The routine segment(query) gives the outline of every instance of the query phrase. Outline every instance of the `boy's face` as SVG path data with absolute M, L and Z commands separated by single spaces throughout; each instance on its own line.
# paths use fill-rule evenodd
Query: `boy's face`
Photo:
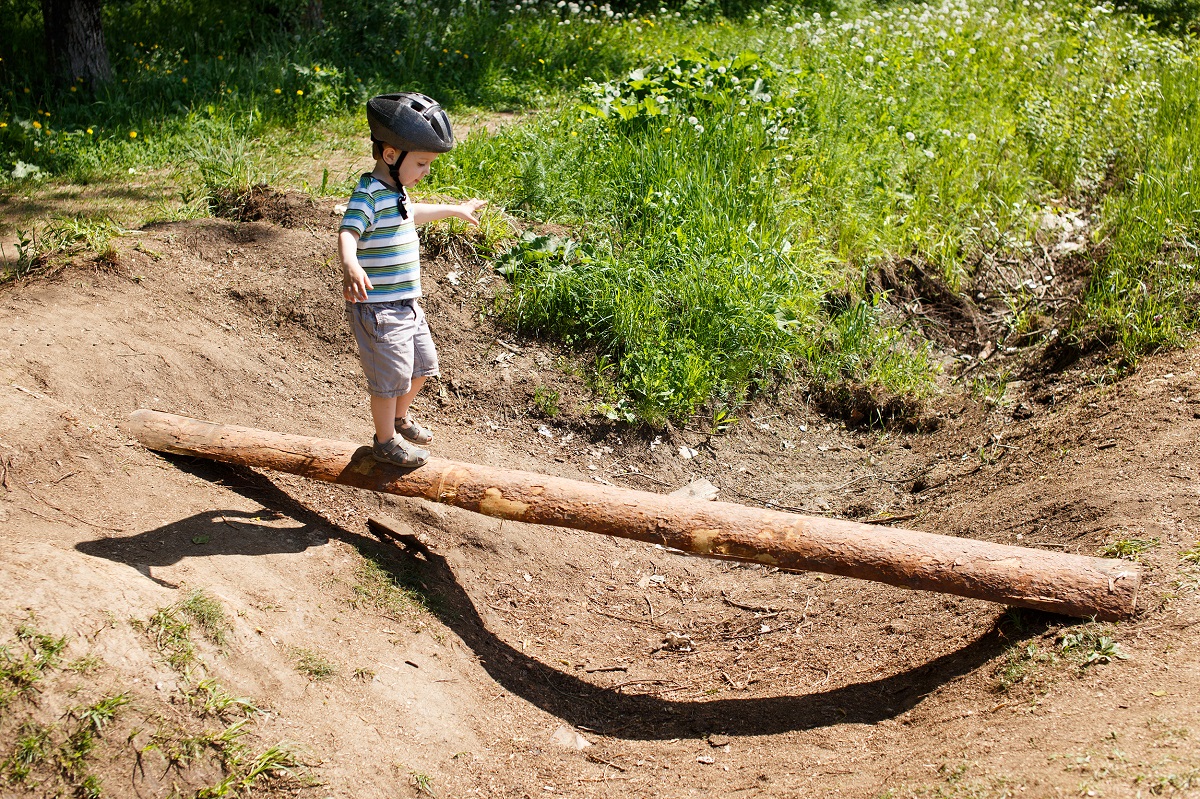
M 438 157 L 438 153 L 415 151 L 411 151 L 406 156 L 400 166 L 398 174 L 399 182 L 405 187 L 412 187 L 429 174 L 432 162 Z M 385 156 L 385 160 L 391 163 L 399 156 L 399 152 L 388 147 Z

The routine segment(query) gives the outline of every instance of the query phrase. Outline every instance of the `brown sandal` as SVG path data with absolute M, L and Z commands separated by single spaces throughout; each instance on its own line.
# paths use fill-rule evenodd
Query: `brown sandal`
M 421 448 L 407 448 L 401 442 L 394 438 L 386 442 L 379 442 L 378 438 L 373 436 L 372 454 L 377 460 L 406 468 L 415 468 L 423 465 L 427 462 L 430 455 L 429 451 Z
M 433 432 L 421 425 L 409 416 L 405 418 L 399 418 L 395 420 L 395 430 L 406 440 L 414 443 L 424 445 L 430 443 L 433 439 Z

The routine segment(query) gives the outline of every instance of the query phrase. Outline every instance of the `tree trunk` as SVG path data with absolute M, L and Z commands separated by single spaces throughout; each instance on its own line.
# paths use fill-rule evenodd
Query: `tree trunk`
M 642 492 L 519 471 L 434 459 L 421 468 L 407 470 L 374 460 L 369 449 L 349 443 L 212 423 L 141 409 L 131 416 L 130 430 L 148 448 L 287 472 L 355 487 L 442 502 L 498 518 L 566 527 L 658 544 L 697 555 L 766 564 L 788 571 L 812 570 L 1076 616 L 1114 621 L 1132 616 L 1142 575 L 1138 564 L 817 517 L 811 517 L 720 502 Z
M 44 30 L 49 76 L 64 84 L 83 83 L 92 89 L 111 80 L 112 75 L 101 22 L 101 0 L 42 0 Z

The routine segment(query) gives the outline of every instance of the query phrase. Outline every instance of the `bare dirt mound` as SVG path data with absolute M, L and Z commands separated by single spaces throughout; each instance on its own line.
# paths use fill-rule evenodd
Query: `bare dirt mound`
M 417 402 L 443 456 L 664 491 L 706 476 L 725 499 L 1089 554 L 1102 550 L 1143 559 L 1151 575 L 1139 620 L 1105 626 L 844 579 L 691 559 L 641 544 L 481 518 L 460 510 L 147 452 L 120 431 L 121 420 L 138 407 L 352 441 L 370 437 L 369 415 L 341 305 L 330 208 L 310 205 L 290 224 L 214 220 L 166 225 L 120 240 L 116 266 L 83 263 L 0 293 L 6 335 L 0 347 L 0 646 L 0 783 L 6 796 L 98 791 L 114 796 L 220 795 L 379 796 L 924 796 L 1195 795 L 1200 789 L 1200 724 L 1196 542 L 1200 489 L 1200 352 L 1188 350 L 1152 359 L 1122 384 L 1094 387 L 1066 374 L 992 404 L 945 397 L 936 433 L 855 432 L 816 413 L 800 395 L 752 407 L 726 435 L 699 428 L 650 432 L 601 425 L 570 354 L 507 335 L 487 314 L 499 281 L 452 238 L 426 254 L 427 307 L 446 373 Z M 366 517 L 383 513 L 402 537 L 371 534 Z

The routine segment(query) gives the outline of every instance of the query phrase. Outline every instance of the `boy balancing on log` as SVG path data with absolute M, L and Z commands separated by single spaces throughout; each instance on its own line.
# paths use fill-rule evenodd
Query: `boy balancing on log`
M 433 434 L 410 416 L 410 407 L 427 377 L 439 374 L 437 355 L 419 300 L 421 293 L 417 225 L 453 216 L 478 225 L 476 214 L 485 202 L 476 198 L 457 205 L 410 202 L 406 190 L 429 174 L 432 161 L 455 146 L 448 116 L 434 100 L 415 92 L 375 96 L 366 103 L 376 167 L 361 177 L 352 195 L 339 229 L 338 246 L 348 318 L 358 344 L 361 362 L 367 381 L 374 427 L 373 454 L 377 458 L 406 468 L 425 464 L 430 452 L 421 446 L 432 442 Z

